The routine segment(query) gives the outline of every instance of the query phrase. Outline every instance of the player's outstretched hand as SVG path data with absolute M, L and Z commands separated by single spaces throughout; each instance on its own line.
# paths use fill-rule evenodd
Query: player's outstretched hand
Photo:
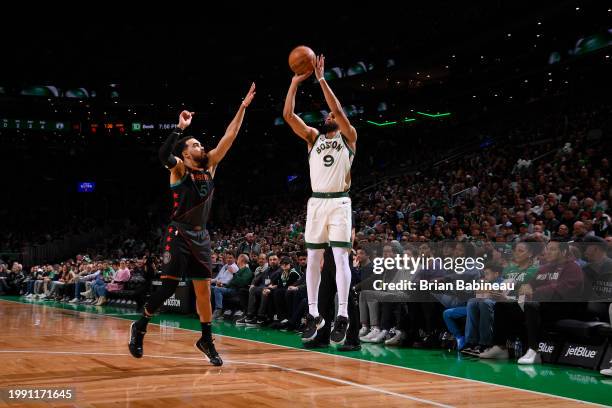
M 194 113 L 195 112 L 184 111 L 183 110 L 179 116 L 179 122 L 178 127 L 182 129 L 184 129 L 189 126 L 190 126 Z
M 253 82 L 249 90 L 242 103 L 245 108 L 249 106 L 253 99 L 256 93 L 255 90 L 255 83 Z

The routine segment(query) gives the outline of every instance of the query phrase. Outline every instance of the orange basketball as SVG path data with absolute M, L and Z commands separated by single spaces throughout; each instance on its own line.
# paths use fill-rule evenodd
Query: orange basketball
M 313 70 L 312 62 L 315 57 L 314 51 L 310 48 L 302 45 L 297 47 L 293 49 L 289 55 L 289 65 L 292 71 L 299 75 L 309 72 Z

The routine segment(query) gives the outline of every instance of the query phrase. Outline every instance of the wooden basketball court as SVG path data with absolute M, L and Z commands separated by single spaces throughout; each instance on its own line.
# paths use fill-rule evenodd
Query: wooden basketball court
M 152 324 L 145 339 L 145 358 L 135 359 L 128 354 L 127 345 L 130 320 L 81 312 L 51 308 L 40 305 L 12 303 L 0 300 L 1 333 L 0 340 L 0 388 L 27 387 L 74 387 L 77 400 L 69 402 L 32 402 L 28 404 L 0 401 L 2 407 L 26 406 L 131 407 L 275 407 L 322 406 L 389 407 L 407 406 L 464 407 L 472 406 L 495 407 L 512 405 L 518 407 L 561 407 L 593 404 L 522 390 L 309 351 L 216 335 L 216 345 L 225 362 L 223 367 L 212 367 L 192 345 L 198 337 L 197 332 Z

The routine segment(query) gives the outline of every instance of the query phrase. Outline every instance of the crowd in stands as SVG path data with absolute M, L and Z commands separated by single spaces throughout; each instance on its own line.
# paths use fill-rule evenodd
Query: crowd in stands
M 610 107 L 606 106 L 593 113 L 578 112 L 565 118 L 568 123 L 563 135 L 534 141 L 532 133 L 548 132 L 549 121 L 540 126 L 511 131 L 509 136 L 492 145 L 477 149 L 452 161 L 444 161 L 428 170 L 408 171 L 397 177 L 386 178 L 368 188 L 359 187 L 351 192 L 356 221 L 357 245 L 367 242 L 385 243 L 394 239 L 401 242 L 436 241 L 447 239 L 467 240 L 512 241 L 533 233 L 568 241 L 576 234 L 595 234 L 609 240 L 611 221 L 609 213 L 609 190 L 610 164 L 606 154 L 611 144 L 606 138 L 587 131 L 600 127 L 609 128 Z M 254 256 L 259 252 L 289 253 L 303 250 L 303 238 L 305 211 L 303 200 L 277 200 L 267 202 L 245 203 L 239 206 L 233 227 L 213 233 L 214 248 L 220 251 L 229 250 Z
M 19 295 L 29 299 L 56 301 L 87 304 L 101 306 L 109 303 L 114 304 L 131 305 L 141 308 L 150 290 L 150 285 L 157 269 L 156 261 L 153 257 L 145 256 L 141 258 L 136 258 L 116 260 L 107 260 L 100 256 L 93 260 L 87 255 L 78 255 L 74 258 L 58 264 L 49 264 L 33 266 L 26 271 L 20 263 L 14 261 L 10 268 L 5 263 L 0 263 L 0 295 Z

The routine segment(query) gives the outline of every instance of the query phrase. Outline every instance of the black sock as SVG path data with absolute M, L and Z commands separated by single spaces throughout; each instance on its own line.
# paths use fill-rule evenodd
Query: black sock
M 209 322 L 203 323 L 205 322 L 201 322 L 202 336 L 202 340 L 205 342 L 212 342 L 212 340 L 211 323 Z
M 146 332 L 147 328 L 147 326 L 151 318 L 151 316 L 147 316 L 144 312 L 142 317 L 137 321 L 136 320 L 135 326 L 138 330 L 142 332 Z

